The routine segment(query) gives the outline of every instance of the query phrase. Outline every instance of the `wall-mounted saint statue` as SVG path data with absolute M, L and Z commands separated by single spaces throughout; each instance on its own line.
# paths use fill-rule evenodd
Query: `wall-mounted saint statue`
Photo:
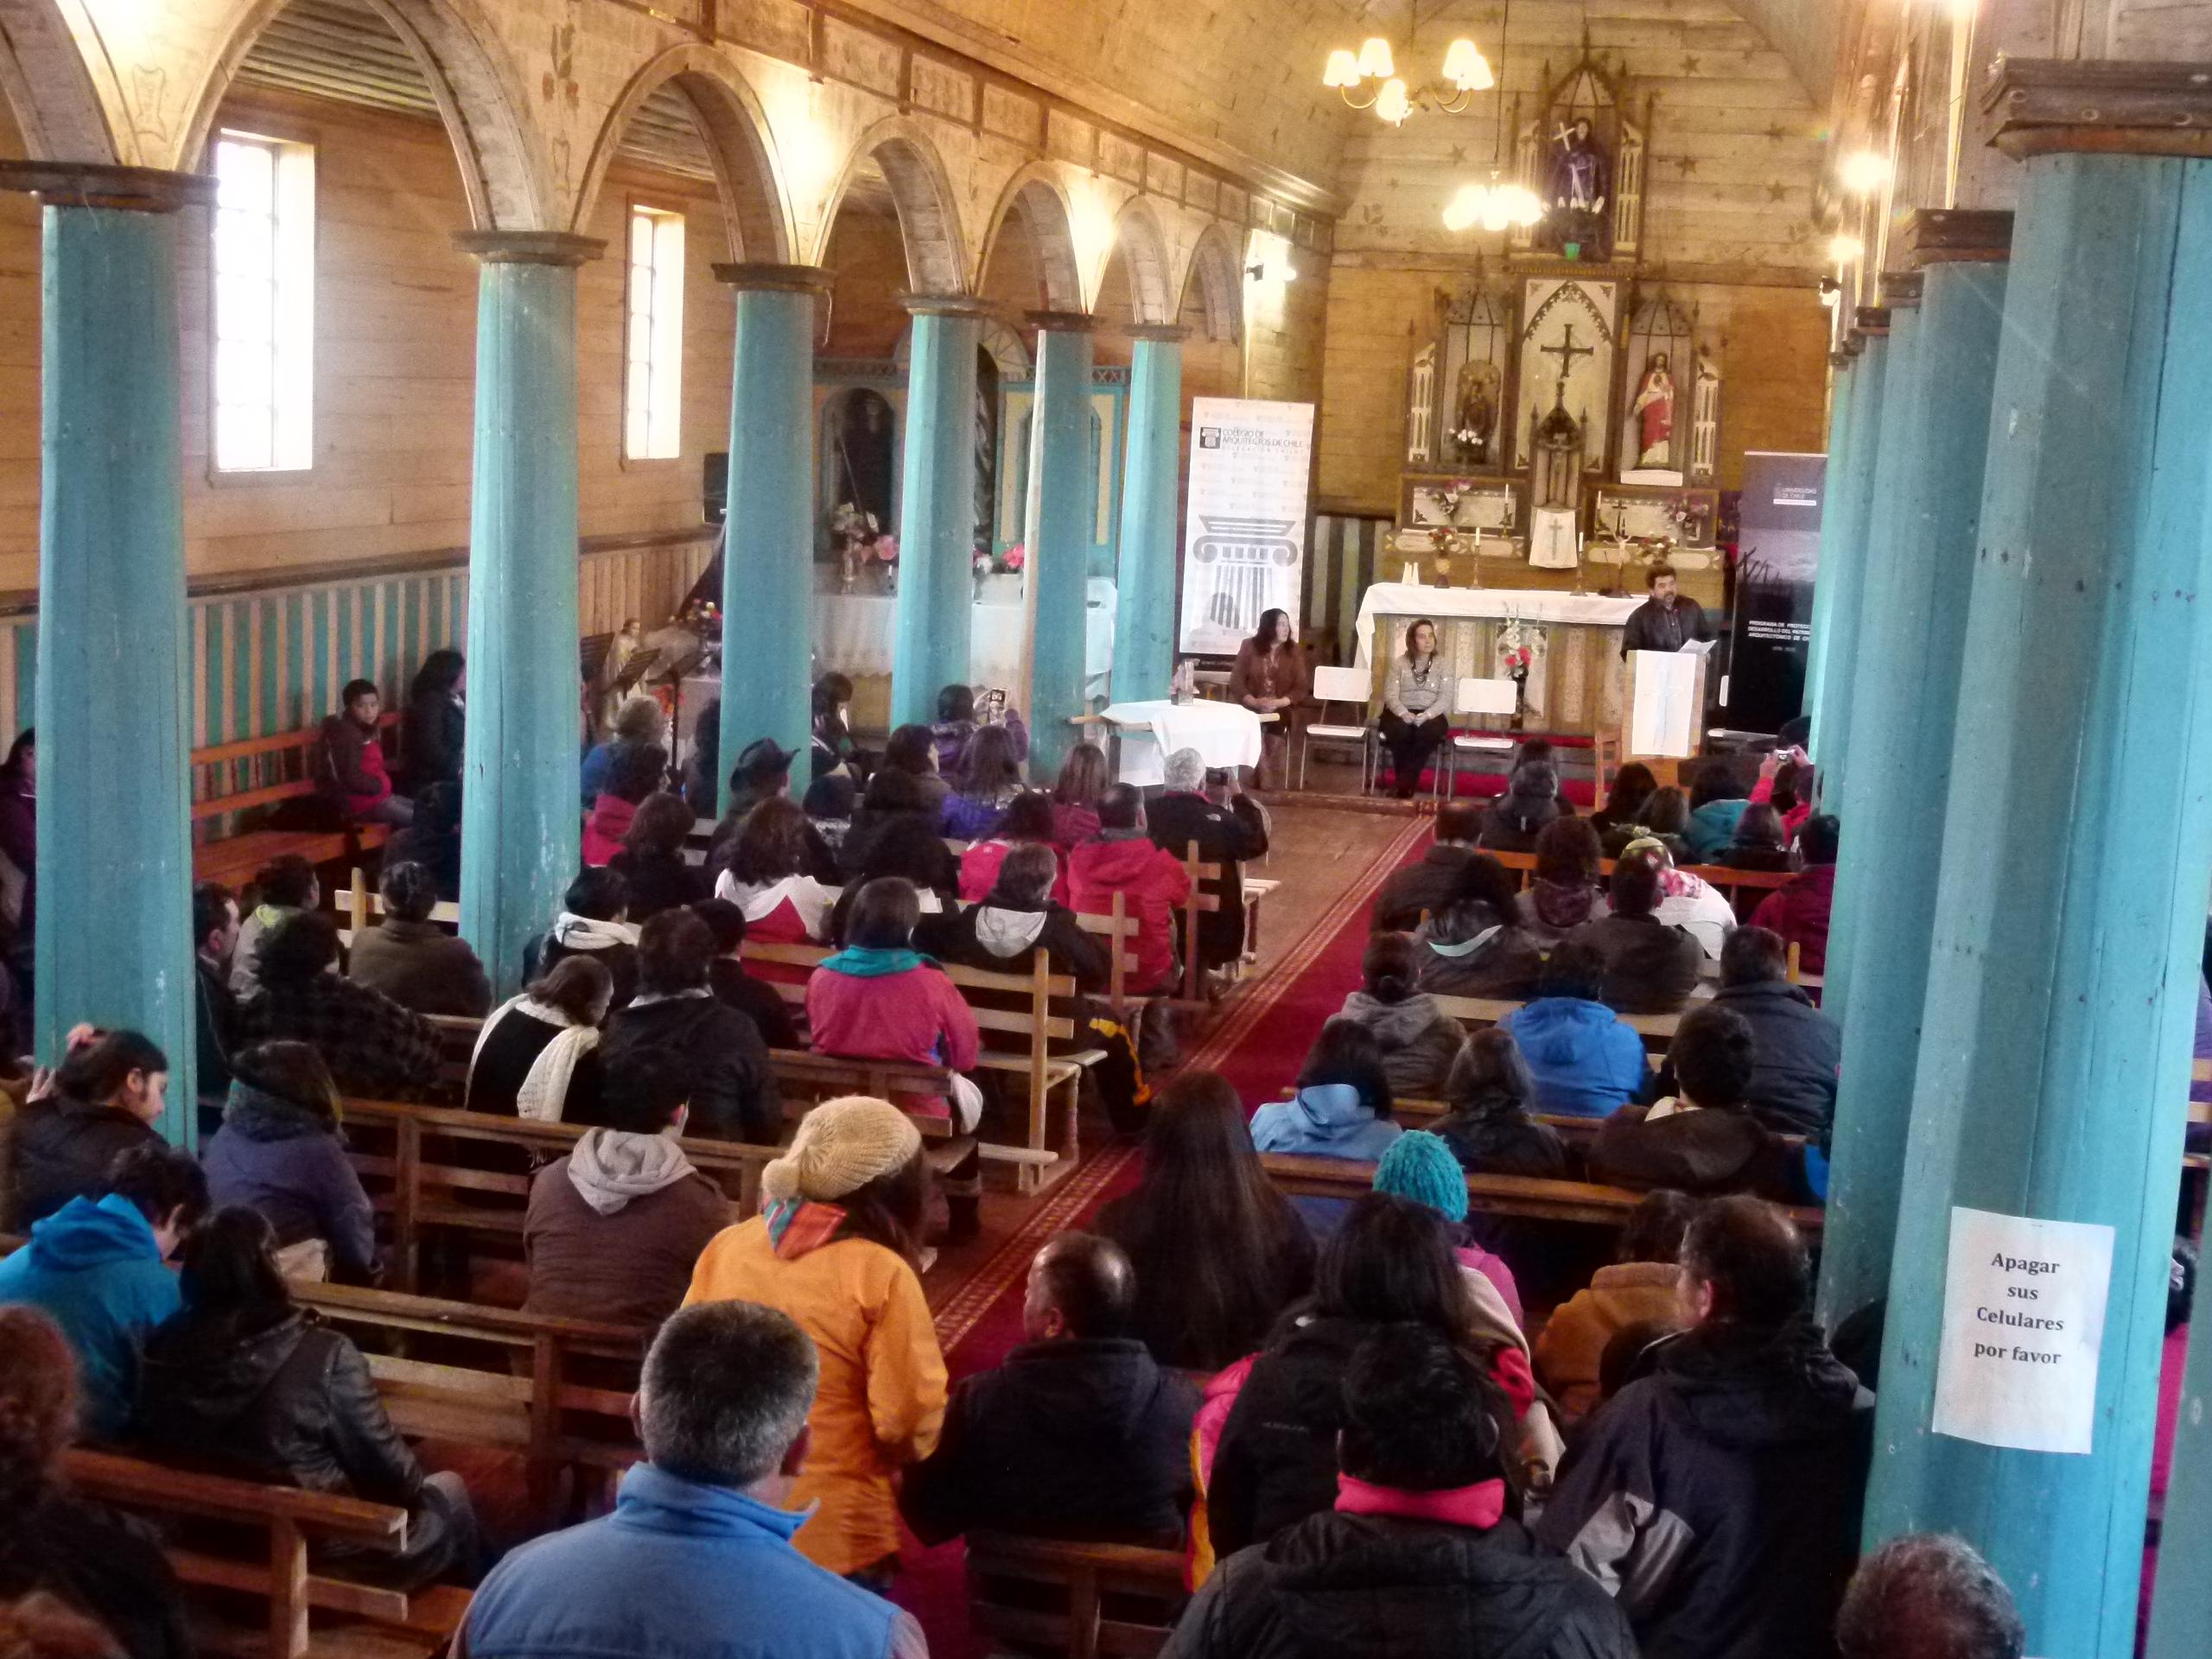
M 1503 374 L 1496 362 L 1472 358 L 1460 365 L 1456 389 L 1452 437 L 1457 458 L 1464 465 L 1485 466 L 1491 465 L 1492 443 L 1498 425 L 1503 385 Z
M 1580 258 L 1604 261 L 1611 256 L 1611 219 L 1607 213 L 1611 176 L 1611 161 L 1587 117 L 1579 117 L 1554 132 L 1542 232 L 1548 246 L 1559 252 L 1578 248 Z
M 1648 361 L 1630 413 L 1636 423 L 1637 466 L 1641 468 L 1664 468 L 1672 467 L 1675 391 L 1666 353 L 1656 353 Z

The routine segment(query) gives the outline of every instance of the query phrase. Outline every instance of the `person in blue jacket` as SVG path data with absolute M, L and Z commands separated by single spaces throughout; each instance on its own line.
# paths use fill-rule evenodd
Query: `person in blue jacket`
M 1738 824 L 1749 805 L 1749 787 L 1738 775 L 1732 764 L 1724 758 L 1713 758 L 1702 762 L 1695 775 L 1690 796 L 1691 818 L 1683 836 L 1695 862 L 1705 865 L 1719 862 L 1734 840 Z
M 1375 1161 L 1402 1132 L 1392 1118 L 1395 1103 L 1383 1066 L 1381 1046 L 1369 1027 L 1341 1014 L 1326 1020 L 1300 1073 L 1294 1098 L 1262 1106 L 1255 1114 L 1250 1127 L 1255 1147 L 1262 1152 Z
M 1553 949 L 1538 980 L 1537 997 L 1499 1022 L 1512 1036 L 1535 1082 L 1535 1108 L 1543 1113 L 1603 1118 L 1643 1090 L 1648 1068 L 1641 1038 L 1601 1001 L 1605 971 L 1602 959 L 1588 946 L 1564 942 Z
M 208 1205 L 207 1185 L 198 1163 L 184 1151 L 151 1141 L 119 1153 L 110 1172 L 103 1197 L 77 1197 L 32 1227 L 29 1244 L 0 1261 L 0 1301 L 35 1306 L 58 1325 L 77 1357 L 81 1433 L 87 1440 L 112 1443 L 126 1437 L 137 1395 L 140 1353 L 146 1337 L 181 1306 L 177 1279 L 165 1260 Z

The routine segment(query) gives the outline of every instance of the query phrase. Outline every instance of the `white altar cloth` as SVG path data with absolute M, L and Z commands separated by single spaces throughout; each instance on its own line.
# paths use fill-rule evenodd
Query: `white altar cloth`
M 1164 756 L 1183 747 L 1197 748 L 1211 769 L 1258 766 L 1262 753 L 1262 723 L 1257 713 L 1239 704 L 1206 700 L 1179 704 L 1170 700 L 1148 700 L 1109 705 L 1101 716 L 1116 728 L 1121 736 L 1120 781 L 1141 786 L 1163 782 Z
M 1377 616 L 1503 619 L 1511 616 L 1530 622 L 1619 627 L 1645 601 L 1642 599 L 1496 588 L 1466 588 L 1384 582 L 1370 587 L 1362 599 L 1357 622 L 1357 667 L 1370 666 L 1374 618 Z
M 894 594 L 817 592 L 812 603 L 817 672 L 836 670 L 855 677 L 888 675 L 892 670 L 897 601 Z M 969 681 L 977 684 L 1010 690 L 1018 684 L 1025 613 L 1018 584 L 1014 584 L 1011 601 L 976 602 L 970 612 Z M 1114 652 L 1115 584 L 1107 578 L 1092 578 L 1088 582 L 1086 614 L 1086 676 L 1096 683 L 1110 670 Z

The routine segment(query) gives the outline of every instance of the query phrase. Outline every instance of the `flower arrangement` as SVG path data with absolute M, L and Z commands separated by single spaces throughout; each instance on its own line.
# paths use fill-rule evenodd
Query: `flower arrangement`
M 980 543 L 973 550 L 971 567 L 977 601 L 982 599 L 985 580 L 992 575 L 1020 573 L 1026 566 L 1026 549 L 1022 543 L 1015 543 L 1002 551 L 995 552 Z
M 695 599 L 687 603 L 674 619 L 677 624 L 697 634 L 703 641 L 713 642 L 721 639 L 723 626 L 721 613 L 717 603 L 702 599 Z

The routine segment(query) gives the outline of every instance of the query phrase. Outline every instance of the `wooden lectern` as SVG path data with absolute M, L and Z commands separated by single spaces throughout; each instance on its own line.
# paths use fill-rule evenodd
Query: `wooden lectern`
M 1641 761 L 1649 768 L 1661 786 L 1681 785 L 1681 762 L 1695 758 L 1701 745 L 1707 652 L 1703 651 L 1662 652 L 1636 651 L 1626 653 L 1618 753 L 1622 762 Z

